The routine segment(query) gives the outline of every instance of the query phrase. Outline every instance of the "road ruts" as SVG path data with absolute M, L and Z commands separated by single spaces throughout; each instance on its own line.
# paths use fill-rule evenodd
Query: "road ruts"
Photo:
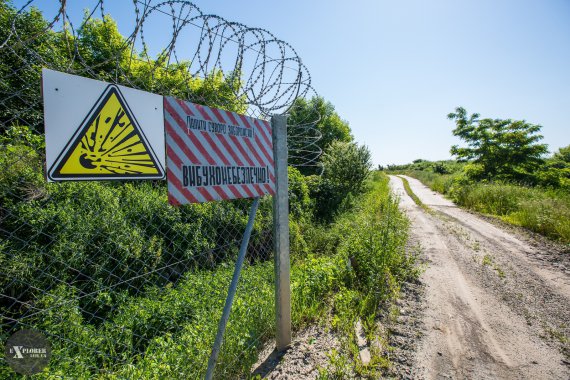
M 569 353 L 570 321 L 570 275 L 561 268 L 534 258 L 549 253 L 536 250 L 548 250 L 547 246 L 534 246 L 477 216 L 458 208 L 450 201 L 435 193 L 413 178 L 406 177 L 418 198 L 434 212 L 429 213 L 418 207 L 406 193 L 400 178 L 391 175 L 390 182 L 394 193 L 400 197 L 400 204 L 411 220 L 411 241 L 420 245 L 429 264 L 420 279 L 426 286 L 423 316 L 424 333 L 417 345 L 411 370 L 416 379 L 570 379 Z

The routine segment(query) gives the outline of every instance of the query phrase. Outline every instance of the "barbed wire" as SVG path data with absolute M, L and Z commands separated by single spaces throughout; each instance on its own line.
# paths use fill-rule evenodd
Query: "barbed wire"
M 44 30 L 58 29 L 64 31 L 69 58 L 67 65 L 56 69 L 97 79 L 108 80 L 135 88 L 147 89 L 140 79 L 133 77 L 132 70 L 135 65 L 147 65 L 147 75 L 151 77 L 175 67 L 177 74 L 182 66 L 185 80 L 190 81 L 194 78 L 208 78 L 220 72 L 227 76 L 238 75 L 239 81 L 228 87 L 234 99 L 240 99 L 247 107 L 247 115 L 267 119 L 273 114 L 285 114 L 296 106 L 296 99 L 318 96 L 312 86 L 310 73 L 293 47 L 288 43 L 277 38 L 269 31 L 226 20 L 216 15 L 205 14 L 193 3 L 183 0 L 152 1 L 132 0 L 135 22 L 122 45 L 117 47 L 106 60 L 99 60 L 95 67 L 81 50 L 79 42 L 82 30 L 99 16 L 104 25 L 110 20 L 105 8 L 105 1 L 97 0 L 90 12 L 78 24 L 68 12 L 69 2 L 61 0 L 56 14 L 46 17 L 50 21 Z M 315 164 L 322 151 L 316 143 L 320 138 L 320 132 L 314 128 L 321 116 L 314 112 L 307 114 L 307 120 L 296 120 L 290 127 L 290 152 L 294 157 L 293 164 L 299 166 Z M 146 31 L 163 30 L 166 23 L 171 27 L 170 37 L 162 41 L 164 48 L 156 52 L 156 56 L 152 57 Z M 0 46 L 5 46 L 10 37 L 23 46 L 28 42 L 20 39 L 14 21 L 9 36 Z M 182 95 L 171 88 L 162 86 L 151 90 L 164 95 Z M 184 98 L 191 101 L 204 102 L 198 95 L 186 92 Z M 35 1 L 28 1 L 18 10 L 18 15 L 33 6 Z M 98 69 L 110 64 L 114 70 L 111 76 L 108 69 L 103 77 Z M 221 108 L 228 107 L 227 99 L 219 99 L 215 102 Z M 51 62 L 40 62 L 49 67 Z

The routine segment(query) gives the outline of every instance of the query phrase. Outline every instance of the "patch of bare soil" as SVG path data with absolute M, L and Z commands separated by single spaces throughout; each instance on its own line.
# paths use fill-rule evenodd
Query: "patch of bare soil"
M 333 349 L 340 350 L 340 343 L 334 334 L 321 326 L 311 326 L 295 334 L 293 343 L 289 349 L 281 353 L 276 353 L 274 343 L 268 346 L 260 353 L 258 363 L 255 364 L 252 376 L 258 376 L 264 379 L 307 379 L 312 380 L 317 378 L 319 374 L 319 369 L 328 367 L 329 362 L 328 355 Z
M 564 252 L 545 242 L 528 237 L 522 238 L 512 231 L 507 231 L 478 216 L 464 211 L 412 178 L 407 178 L 412 189 L 422 202 L 435 211 L 434 216 L 425 212 L 408 197 L 399 178 L 391 177 L 392 190 L 401 197 L 401 205 L 412 221 L 411 240 L 422 247 L 423 254 L 429 264 L 420 281 L 425 285 L 425 307 L 419 301 L 412 313 L 420 317 L 423 333 L 420 339 L 404 335 L 402 347 L 409 347 L 398 364 L 394 366 L 395 377 L 421 379 L 570 379 L 570 277 Z M 406 326 L 407 322 L 403 320 L 400 325 Z
M 532 251 L 525 252 L 533 259 L 550 263 L 550 264 L 566 274 L 570 276 L 570 244 L 563 244 L 559 242 L 553 241 L 539 234 L 524 228 L 507 223 L 496 217 L 483 214 L 468 210 L 466 211 L 483 219 L 516 236 L 519 240 L 523 241 L 528 245 L 534 248 Z

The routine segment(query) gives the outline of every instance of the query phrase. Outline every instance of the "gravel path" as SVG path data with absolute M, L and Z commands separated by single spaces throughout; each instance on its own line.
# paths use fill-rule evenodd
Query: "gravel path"
M 395 360 L 397 376 L 422 379 L 570 379 L 570 255 L 545 241 L 531 241 L 511 230 L 507 231 L 480 217 L 458 208 L 450 201 L 435 193 L 413 178 L 406 177 L 413 191 L 434 213 L 427 213 L 417 206 L 405 192 L 400 178 L 390 176 L 392 189 L 400 197 L 401 205 L 412 221 L 411 241 L 420 245 L 428 265 L 420 280 L 425 286 L 424 303 L 414 302 L 416 309 L 412 314 L 422 316 L 422 332 L 404 337 L 400 346 L 408 349 L 399 349 L 401 356 L 412 360 Z M 404 318 L 402 328 L 406 328 Z

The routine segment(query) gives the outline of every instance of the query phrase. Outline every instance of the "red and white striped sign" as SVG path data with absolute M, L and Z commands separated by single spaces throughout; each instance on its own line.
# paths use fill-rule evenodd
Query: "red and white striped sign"
M 164 97 L 164 121 L 166 137 L 168 196 L 170 203 L 174 205 L 231 199 L 255 197 L 275 194 L 275 179 L 271 127 L 268 122 L 231 112 L 199 105 L 169 97 Z

